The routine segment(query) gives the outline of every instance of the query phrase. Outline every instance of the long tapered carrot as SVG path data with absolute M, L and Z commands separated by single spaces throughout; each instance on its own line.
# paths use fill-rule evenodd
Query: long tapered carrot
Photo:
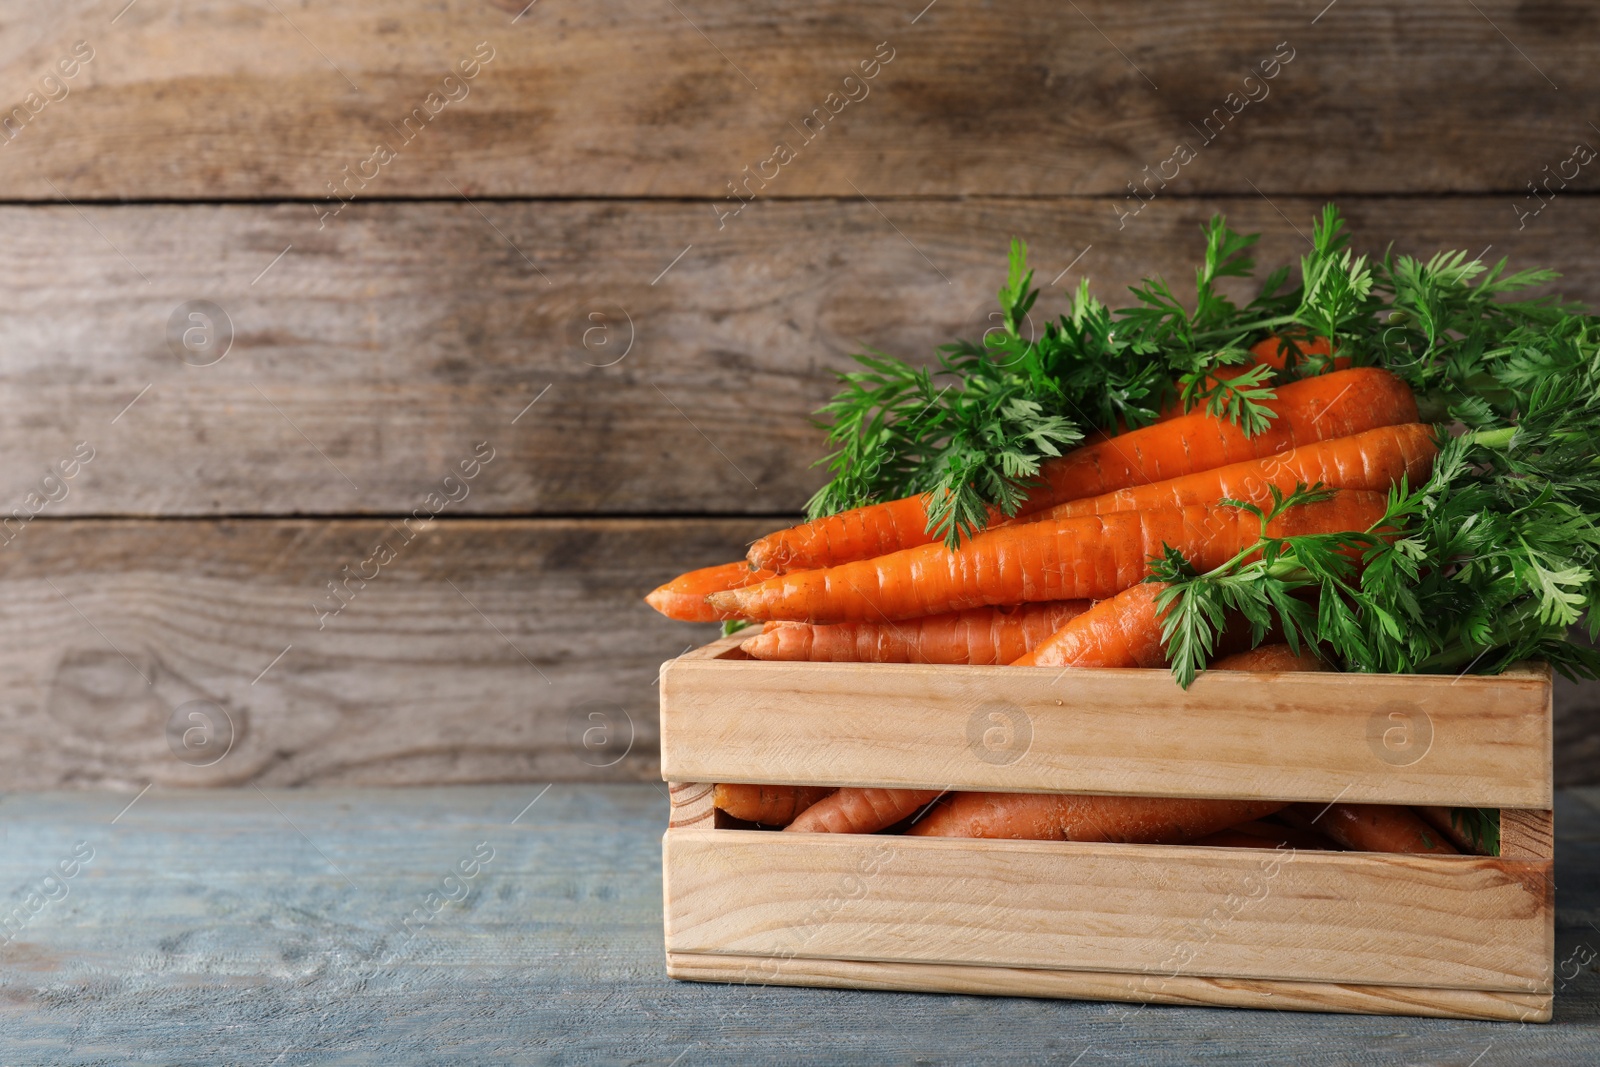
M 941 794 L 941 790 L 894 789 L 884 788 L 844 788 L 833 793 L 810 807 L 785 827 L 785 832 L 873 833 L 899 823 L 932 802 Z
M 1113 597 L 1099 602 L 1024 655 L 1013 661 L 1011 665 L 1086 668 L 1126 667 L 1157 668 L 1167 664 L 1156 600 L 1167 585 L 1148 581 L 1131 587 Z M 1307 648 L 1294 654 L 1286 644 L 1272 644 L 1237 652 L 1227 651 L 1245 638 L 1246 630 L 1229 627 L 1214 652 L 1223 654 L 1212 662 L 1209 669 L 1269 671 L 1312 671 L 1325 669 L 1319 658 Z
M 1140 582 L 1109 598 L 1097 602 L 1086 612 L 1070 621 L 1054 634 L 1011 663 L 1015 666 L 1037 666 L 1090 668 L 1123 667 L 1154 668 L 1165 665 L 1166 657 L 1156 599 L 1167 585 L 1157 582 Z
M 1311 443 L 1270 457 L 1228 465 L 1171 479 L 1068 502 L 1016 521 L 1066 518 L 1114 512 L 1212 503 L 1227 497 L 1265 505 L 1274 486 L 1286 494 L 1299 482 L 1310 486 L 1319 482 L 1335 488 L 1386 492 L 1406 477 L 1414 487 L 1429 476 L 1438 449 L 1433 429 L 1426 424 L 1410 423 L 1378 428 L 1350 436 Z
M 1252 437 L 1227 420 L 1196 412 L 1111 438 L 1045 465 L 1041 472 L 1045 485 L 1031 492 L 1021 510 L 1024 514 L 1043 510 L 1060 503 L 1275 454 L 1314 441 L 1348 436 L 1381 426 L 1417 422 L 1417 406 L 1408 385 L 1382 368 L 1356 368 L 1305 379 L 1282 386 L 1268 407 L 1278 413 L 1268 429 Z
M 953 552 L 935 543 L 837 567 L 791 573 L 741 589 L 712 594 L 708 599 L 715 609 L 740 618 L 812 622 L 893 621 L 989 605 L 1109 597 L 1146 577 L 1149 560 L 1171 545 L 1202 571 L 1220 566 L 1256 542 L 1261 532 L 1257 517 L 1241 508 L 1213 505 L 1111 514 L 1006 526 L 984 532 Z M 1366 529 L 1383 516 L 1387 497 L 1372 492 L 1340 491 L 1332 499 L 1303 504 L 1280 514 L 1269 533 L 1278 536 Z
M 1090 602 L 1083 600 L 982 608 L 893 622 L 866 622 L 819 625 L 791 622 L 770 623 L 762 633 L 742 642 L 741 649 L 756 659 L 825 662 L 921 663 L 990 665 L 1010 663 L 1056 632 L 1061 626 L 1089 608 Z
M 952 794 L 906 832 L 911 836 L 961 837 L 1144 843 L 1185 843 L 1248 820 L 1263 818 L 1287 806 L 1282 801 L 1155 798 L 1115 796 L 964 792 Z
M 730 784 L 717 784 L 714 793 L 715 807 L 739 819 L 771 826 L 787 826 L 799 815 L 835 791 L 831 788 L 821 787 Z
M 657 588 L 645 597 L 645 602 L 664 615 L 675 620 L 693 622 L 714 622 L 736 617 L 718 611 L 705 601 L 708 594 L 739 588 L 775 577 L 772 571 L 752 570 L 746 561 L 740 560 L 688 572 Z
M 1335 803 L 1330 805 L 1298 804 L 1294 806 L 1293 815 L 1310 820 L 1311 826 L 1348 848 L 1358 851 L 1404 853 L 1457 854 L 1457 850 L 1438 832 L 1408 808 L 1396 805 Z
M 1061 503 L 1271 455 L 1317 440 L 1344 437 L 1382 426 L 1418 421 L 1415 399 L 1403 381 L 1381 368 L 1356 368 L 1292 382 L 1277 389 L 1277 399 L 1266 405 L 1277 414 L 1269 429 L 1251 438 L 1231 422 L 1198 411 L 1087 445 L 1044 465 L 1041 486 L 1031 491 L 1022 513 L 1036 513 Z M 754 542 L 748 555 L 752 565 L 782 573 L 792 569 L 833 566 L 931 542 L 924 496 L 917 496 L 865 506 L 777 532 Z

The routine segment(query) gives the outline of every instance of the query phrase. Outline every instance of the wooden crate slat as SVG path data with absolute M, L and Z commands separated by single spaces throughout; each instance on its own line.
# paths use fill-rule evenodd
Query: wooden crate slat
M 1071 792 L 1184 797 L 1253 797 L 1293 800 L 1546 807 L 1549 801 L 1549 671 L 1498 677 L 1421 677 L 1215 672 L 1180 691 L 1165 670 L 1068 671 L 1034 668 L 741 662 L 703 658 L 669 663 L 662 670 L 663 775 L 674 780 Z
M 664 839 L 667 950 L 671 952 L 1116 971 L 1139 959 L 1164 972 L 1190 975 L 1548 993 L 1553 988 L 1547 934 L 1553 916 L 1544 886 L 1551 862 L 1350 853 L 1275 853 L 1198 847 L 797 835 L 726 830 L 669 830 Z
M 702 0 L 684 11 L 639 0 L 611 0 L 565 9 L 465 2 L 273 6 L 223 0 L 196 12 L 170 0 L 143 0 L 112 23 L 101 3 L 21 6 L 0 35 L 4 80 L 18 101 L 83 38 L 96 50 L 61 101 L 47 105 L 7 148 L 8 196 L 79 199 L 322 197 L 340 196 L 725 196 L 737 181 L 744 196 L 868 195 L 1097 193 L 1122 198 L 1133 181 L 1165 194 L 1233 188 L 1248 174 L 1265 193 L 1516 190 L 1561 162 L 1587 133 L 1582 116 L 1559 105 L 1595 93 L 1600 45 L 1581 9 L 1532 6 L 1465 19 L 1449 0 L 1351 6 L 1310 26 L 1308 12 L 1231 0 L 1195 0 L 1155 10 L 1092 0 L 1075 7 L 1030 0 L 1006 11 L 942 4 L 913 23 L 901 7 L 826 0 L 796 19 L 754 14 L 737 0 Z M 495 56 L 464 85 L 455 67 L 482 42 Z M 845 81 L 876 55 L 893 58 L 867 83 Z M 1179 139 L 1196 155 L 1185 167 L 1171 161 Z M 1373 41 L 1406 41 L 1405 63 Z M 1245 80 L 1279 55 L 1272 80 Z M 775 142 L 791 146 L 790 162 L 773 163 Z M 1503 230 L 1515 229 L 1508 193 Z M 1524 66 L 1509 41 L 1538 61 Z
M 1554 826 L 1553 811 L 1503 809 L 1500 813 L 1500 855 L 1510 858 L 1552 858 L 1554 853 Z
M 1191 1006 L 1216 1006 L 1291 1011 L 1309 1011 L 1540 1022 L 1550 1019 L 1553 994 L 1196 977 L 1048 969 L 792 958 L 768 962 L 748 957 L 668 952 L 667 975 L 678 979 L 756 985 L 808 986 L 895 991 L 927 991 L 977 995 L 1045 997 Z
M 1064 308 L 1065 290 L 1084 275 L 1114 305 L 1142 274 L 1187 277 L 1200 257 L 1199 223 L 1222 210 L 1239 230 L 1262 232 L 1260 263 L 1295 262 L 1321 198 L 1273 198 L 1278 210 L 1248 190 L 1244 198 L 1158 201 L 1122 230 L 1109 202 L 1084 199 L 909 201 L 885 209 L 937 271 L 863 202 L 771 202 L 720 231 L 703 203 L 356 203 L 321 229 L 311 204 L 0 207 L 0 284 L 13 297 L 0 308 L 0 404 L 17 415 L 0 421 L 4 511 L 20 504 L 41 470 L 85 440 L 98 451 L 48 515 L 410 514 L 484 440 L 496 454 L 447 514 L 798 513 L 823 476 L 809 465 L 824 450 L 810 413 L 832 395 L 852 353 L 871 346 L 922 361 L 941 343 L 988 327 L 1008 234 L 1026 235 L 1043 282 L 1084 255 L 1035 308 L 1035 325 Z M 1514 266 L 1560 268 L 1564 295 L 1600 302 L 1600 198 L 1562 198 L 1563 225 L 1514 227 L 1505 197 L 1353 200 L 1345 204 L 1358 245 L 1427 255 L 1446 247 L 1510 255 Z M 232 350 L 209 367 L 180 363 L 167 336 L 175 312 L 196 299 L 217 303 L 233 323 Z M 164 167 L 189 156 L 158 137 Z M 35 130 L 5 148 L 12 168 Z M 73 94 L 61 114 L 90 102 Z M 117 24 L 140 17 L 144 0 Z

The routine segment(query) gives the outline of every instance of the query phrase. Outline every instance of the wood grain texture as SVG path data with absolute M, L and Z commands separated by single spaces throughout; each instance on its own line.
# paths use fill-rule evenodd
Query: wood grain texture
M 1129 1006 L 1103 1003 L 672 982 L 664 974 L 660 836 L 669 805 L 661 785 L 557 785 L 531 806 L 543 785 L 428 789 L 173 790 L 158 785 L 117 818 L 137 794 L 85 791 L 0 797 L 0 903 L 6 913 L 81 840 L 97 851 L 64 900 L 49 903 L 0 954 L 0 1028 L 8 1062 L 90 1067 L 135 1062 L 287 1064 L 382 1062 L 410 1067 L 448 1059 L 517 1064 L 646 1062 L 771 1067 L 804 1058 L 858 1067 L 907 1062 L 986 1064 L 1080 1061 L 1202 1067 L 1219 1063 L 1472 1063 L 1585 1064 L 1600 1041 L 1600 985 L 1591 920 L 1600 915 L 1600 791 L 1559 793 L 1557 975 L 1553 1025 L 1521 1027 L 1430 1019 Z M 497 851 L 464 900 L 447 904 L 409 939 L 399 926 L 483 840 Z
M 1583 104 L 1600 86 L 1596 15 L 1588 5 L 1483 3 L 1481 13 L 1441 0 L 1396 6 L 1349 0 L 1319 19 L 1317 3 L 1265 7 L 1240 0 L 1192 0 L 1144 10 L 1101 0 L 1065 7 L 1037 0 L 1003 9 L 942 4 L 918 17 L 902 6 L 829 2 L 798 12 L 709 0 L 676 7 L 621 0 L 577 6 L 411 0 L 379 6 L 144 0 L 118 17 L 115 5 L 80 0 L 12 12 L 0 37 L 0 84 L 19 105 L 80 38 L 96 50 L 61 100 L 39 109 L 5 150 L 11 195 L 46 199 L 322 197 L 348 174 L 365 173 L 364 196 L 542 195 L 716 197 L 786 142 L 796 158 L 764 167 L 778 196 L 937 194 L 1118 194 L 1188 141 L 1198 154 L 1171 182 L 1176 190 L 1245 192 L 1244 175 L 1268 193 L 1517 191 L 1589 136 Z M 442 81 L 482 41 L 495 51 L 463 96 Z M 843 81 L 882 44 L 893 60 L 864 85 Z M 1291 59 L 1266 83 L 1245 79 L 1275 54 Z M 391 147 L 393 161 L 360 168 L 379 144 Z M 401 128 L 418 107 L 435 113 Z
M 1299 852 L 1271 853 L 1190 846 L 1118 845 L 1075 842 L 969 841 L 842 835 L 798 835 L 715 829 L 673 829 L 664 836 L 667 951 L 754 957 L 757 964 L 797 957 L 1106 971 L 1152 968 L 1156 973 L 1545 993 L 1553 991 L 1549 934 L 1554 919 L 1545 884 L 1551 862 L 1483 858 Z
M 790 958 L 778 961 L 770 971 L 756 971 L 747 957 L 668 952 L 667 974 L 681 980 L 907 992 L 938 992 L 998 996 L 1023 996 L 1187 1006 L 1208 1006 L 1289 1011 L 1329 1012 L 1542 1022 L 1550 1020 L 1553 995 L 1347 984 L 1336 984 L 1022 968 Z
M 658 779 L 656 676 L 660 663 L 715 634 L 715 628 L 665 621 L 641 602 L 642 593 L 683 568 L 733 557 L 760 528 L 747 521 L 438 520 L 406 546 L 398 524 L 379 521 L 35 521 L 0 556 L 0 729 L 0 779 L 7 789 L 96 786 L 471 782 Z M 398 555 L 367 584 L 351 582 L 343 611 L 320 619 L 314 607 L 337 604 L 326 583 L 358 570 L 383 538 Z
M 697 658 L 675 660 L 661 669 L 662 772 L 669 780 L 798 785 L 839 785 L 1416 804 L 1541 807 L 1550 795 L 1549 668 L 1494 677 L 1206 673 L 1185 691 L 1164 670 L 1061 671 L 1051 668 L 757 662 Z
M 621 202 L 356 204 L 321 230 L 309 204 L 0 208 L 0 283 L 11 296 L 0 309 L 0 411 L 0 512 L 9 513 L 78 439 L 98 450 L 49 515 L 410 514 L 484 440 L 496 453 L 450 514 L 797 513 L 820 482 L 823 442 L 809 414 L 832 394 L 850 353 L 871 346 L 922 361 L 942 342 L 987 328 L 1009 235 L 1027 236 L 1045 288 L 1035 319 L 1057 313 L 1082 275 L 1114 304 L 1141 275 L 1161 272 L 1181 285 L 1200 255 L 1199 223 L 1220 209 L 1241 229 L 1263 232 L 1262 263 L 1293 262 L 1319 200 L 1250 197 L 1230 200 L 1158 199 L 1122 229 L 1106 200 L 768 203 L 719 228 L 706 204 Z M 1600 302 L 1600 252 L 1587 235 L 1600 227 L 1600 199 L 1560 198 L 1520 233 L 1508 197 L 1354 201 L 1345 204 L 1362 247 L 1428 253 L 1454 246 L 1566 271 L 1565 294 Z M 209 367 L 184 364 L 167 336 L 175 311 L 198 299 L 217 303 L 232 322 L 232 350 Z
M 1508 858 L 1552 858 L 1554 845 L 1553 813 L 1548 810 L 1529 810 L 1503 809 L 1500 814 L 1500 856 Z
M 671 809 L 668 826 L 672 829 L 698 826 L 713 827 L 716 813 L 714 798 L 715 785 L 706 783 L 669 783 L 668 787 Z

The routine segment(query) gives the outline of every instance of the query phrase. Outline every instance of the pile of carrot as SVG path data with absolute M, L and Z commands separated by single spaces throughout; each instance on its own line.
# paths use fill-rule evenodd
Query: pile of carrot
M 1330 498 L 1289 507 L 1268 528 L 1273 536 L 1369 530 L 1383 516 L 1391 487 L 1428 478 L 1437 449 L 1435 430 L 1421 423 L 1410 388 L 1382 368 L 1342 368 L 1278 387 L 1270 429 L 1249 437 L 1232 422 L 1202 412 L 1172 413 L 1150 426 L 1096 439 L 1046 465 L 1015 518 L 993 516 L 989 527 L 951 550 L 928 534 L 927 499 L 913 497 L 870 505 L 775 532 L 752 543 L 746 560 L 690 572 L 652 592 L 646 601 L 668 617 L 689 621 L 741 620 L 766 624 L 739 646 L 759 660 L 1043 666 L 1076 669 L 1165 666 L 1157 583 L 1148 581 L 1150 560 L 1170 546 L 1203 571 L 1223 564 L 1253 546 L 1262 532 L 1258 516 L 1223 499 L 1268 506 L 1274 493 L 1318 483 L 1336 491 Z M 1380 805 L 1303 806 L 1268 802 L 886 789 L 719 785 L 716 806 L 736 819 L 793 832 L 872 833 L 894 829 L 911 835 L 1202 844 L 1224 847 L 1309 847 L 1408 852 L 1452 852 L 1467 845 L 1444 814 Z M 1211 669 L 1274 671 L 1326 669 L 1313 650 L 1268 645 L 1217 660 Z M 1254 350 L 1263 363 L 1283 360 L 1274 337 Z

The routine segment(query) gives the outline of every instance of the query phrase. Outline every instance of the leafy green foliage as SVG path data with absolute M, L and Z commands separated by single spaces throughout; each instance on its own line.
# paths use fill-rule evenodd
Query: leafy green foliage
M 1033 336 L 1026 326 L 1039 298 L 1023 241 L 1013 240 L 999 303 L 1001 325 L 978 339 L 943 346 L 930 367 L 877 352 L 856 356 L 861 369 L 842 375 L 843 390 L 818 413 L 827 418 L 831 480 L 809 503 L 813 517 L 892 498 L 928 493 L 930 530 L 951 546 L 1019 508 L 1046 463 L 1093 430 L 1117 432 L 1150 424 L 1168 407 L 1206 411 L 1256 435 L 1271 426 L 1277 387 L 1345 364 L 1386 367 L 1411 385 L 1425 420 L 1472 430 L 1446 445 L 1428 482 L 1394 492 L 1382 530 L 1260 541 L 1259 554 L 1203 576 L 1170 551 L 1152 564 L 1155 576 L 1174 585 L 1163 594 L 1170 660 L 1184 684 L 1205 664 L 1227 619 L 1242 616 L 1258 638 L 1277 627 L 1292 645 L 1315 644 L 1353 671 L 1498 671 L 1519 658 L 1547 658 L 1569 673 L 1595 673 L 1600 656 L 1564 639 L 1572 624 L 1600 636 L 1595 604 L 1600 563 L 1594 516 L 1600 515 L 1600 319 L 1551 298 L 1520 299 L 1521 291 L 1553 281 L 1550 271 L 1508 271 L 1453 250 L 1422 258 L 1355 255 L 1343 220 L 1330 204 L 1316 221 L 1295 281 L 1286 266 L 1272 271 L 1243 307 L 1233 297 L 1253 272 L 1255 236 L 1235 233 L 1217 216 L 1202 227 L 1204 250 L 1190 303 L 1158 277 L 1133 287 L 1134 306 L 1112 311 L 1080 283 L 1061 314 Z M 1248 348 L 1277 336 L 1283 368 L 1255 363 Z M 1330 338 L 1330 354 L 1303 354 L 1296 343 Z M 1260 517 L 1315 493 L 1302 487 Z
M 1371 530 L 1285 538 L 1265 536 L 1230 563 L 1207 574 L 1197 574 L 1169 550 L 1152 564 L 1153 579 L 1170 583 L 1158 599 L 1174 676 L 1185 687 L 1208 659 L 1218 634 L 1234 613 L 1249 621 L 1257 642 L 1274 622 L 1290 644 L 1317 643 L 1349 670 L 1404 673 L 1459 672 L 1497 673 L 1518 660 L 1546 659 L 1570 675 L 1600 676 L 1600 652 L 1568 642 L 1568 629 L 1585 624 L 1592 639 L 1600 630 L 1600 482 L 1600 347 L 1591 346 L 1586 361 L 1538 383 L 1527 393 L 1528 409 L 1515 427 L 1465 433 L 1444 442 L 1429 480 L 1414 488 L 1403 483 L 1392 492 L 1385 515 Z M 1278 501 L 1268 517 L 1314 494 L 1303 488 Z M 1307 605 L 1313 593 L 1317 608 L 1313 619 Z

